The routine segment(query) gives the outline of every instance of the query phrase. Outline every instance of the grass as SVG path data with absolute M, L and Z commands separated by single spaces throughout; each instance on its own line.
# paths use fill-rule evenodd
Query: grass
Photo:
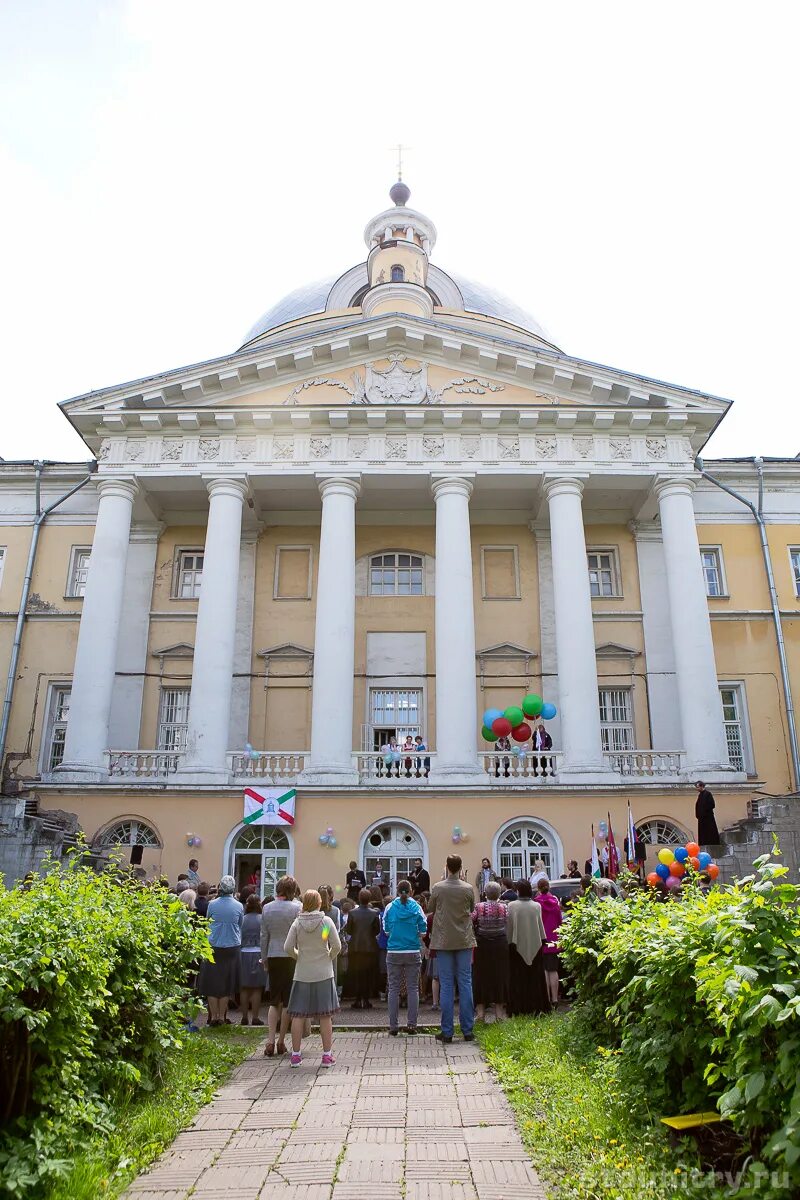
M 44 1193 L 43 1200 L 94 1200 L 119 1196 L 136 1175 L 153 1161 L 192 1120 L 199 1109 L 211 1099 L 216 1089 L 239 1063 L 253 1051 L 259 1036 L 257 1031 L 244 1030 L 237 1026 L 226 1026 L 209 1033 L 188 1036 L 183 1047 L 166 1060 L 161 1085 L 151 1093 L 118 1103 L 113 1112 L 115 1130 L 109 1135 L 93 1139 L 88 1148 L 74 1158 L 67 1174 L 56 1182 Z
M 520 1018 L 476 1029 L 479 1042 L 515 1110 L 523 1139 L 550 1195 L 560 1200 L 658 1200 L 672 1196 L 702 1196 L 712 1200 L 726 1194 L 707 1173 L 700 1172 L 691 1141 L 679 1152 L 671 1147 L 667 1132 L 647 1106 L 646 1089 L 640 1088 L 633 1094 L 624 1086 L 619 1054 L 598 1046 L 583 1030 L 578 1012 L 555 1014 L 541 1018 Z

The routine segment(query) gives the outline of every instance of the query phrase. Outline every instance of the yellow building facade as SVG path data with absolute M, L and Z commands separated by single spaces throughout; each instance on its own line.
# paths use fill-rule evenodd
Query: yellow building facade
M 527 874 L 541 857 L 553 876 L 589 855 L 592 827 L 609 818 L 621 844 L 629 803 L 650 851 L 694 832 L 695 780 L 702 777 L 716 795 L 719 828 L 742 817 L 753 794 L 797 789 L 792 693 L 800 687 L 800 463 L 796 460 L 696 460 L 729 402 L 569 356 L 552 344 L 538 323 L 510 302 L 433 264 L 436 229 L 397 184 L 389 208 L 367 224 L 367 259 L 334 280 L 294 292 L 264 315 L 235 354 L 68 400 L 61 406 L 92 452 L 83 464 L 0 463 L 0 664 L 8 675 L 2 742 L 3 790 L 19 802 L 75 812 L 89 840 L 173 878 L 195 856 L 207 880 L 232 870 L 242 883 L 258 871 L 264 893 L 288 869 L 305 884 L 342 883 L 351 858 L 369 872 L 380 859 L 397 879 L 420 856 L 436 878 L 456 839 L 471 874 L 486 855 L 502 875 Z M 499 750 L 480 735 L 484 710 L 504 710 L 532 692 L 556 705 L 549 752 Z M 245 790 L 268 796 L 294 793 L 294 824 L 244 824 Z M 426 750 L 392 759 L 392 738 L 421 736 Z M 763 527 L 774 586 L 771 593 L 760 531 Z

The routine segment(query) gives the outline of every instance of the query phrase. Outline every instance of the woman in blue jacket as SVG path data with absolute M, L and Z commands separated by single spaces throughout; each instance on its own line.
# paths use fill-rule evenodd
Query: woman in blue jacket
M 408 881 L 404 880 L 398 884 L 398 896 L 383 912 L 383 926 L 388 938 L 387 947 L 387 980 L 390 1033 L 393 1037 L 398 1035 L 399 1002 L 402 983 L 405 979 L 408 999 L 407 1028 L 408 1034 L 416 1034 L 419 999 L 419 982 L 422 940 L 427 928 L 425 916 L 420 906 L 412 897 L 412 887 Z

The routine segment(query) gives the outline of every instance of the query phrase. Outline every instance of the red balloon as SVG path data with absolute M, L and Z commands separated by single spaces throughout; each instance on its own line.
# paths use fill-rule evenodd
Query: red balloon
M 699 845 L 695 842 L 688 842 L 685 847 L 690 858 L 695 857 L 700 853 L 700 849 Z
M 695 871 L 700 871 L 700 864 L 698 856 L 692 856 L 688 861 L 690 862 Z
M 511 735 L 514 740 L 521 743 L 528 741 L 532 735 L 531 727 L 527 723 L 523 722 L 511 731 Z
M 717 878 L 719 876 L 720 870 L 718 865 L 712 862 L 706 869 L 706 873 L 712 880 Z
M 647 875 L 647 882 L 649 886 L 654 888 L 658 886 L 661 881 L 660 876 L 656 872 L 652 872 Z
M 685 865 L 677 861 L 675 861 L 669 865 L 669 870 L 671 875 L 678 878 L 682 877 L 685 873 Z
M 512 733 L 512 726 L 510 721 L 502 715 L 494 720 L 491 727 L 492 731 L 499 737 L 505 737 Z

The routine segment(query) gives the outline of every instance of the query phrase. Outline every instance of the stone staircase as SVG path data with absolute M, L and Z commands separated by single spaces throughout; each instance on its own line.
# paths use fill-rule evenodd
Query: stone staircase
M 721 846 L 715 857 L 720 869 L 720 881 L 727 882 L 752 874 L 752 865 L 755 858 L 773 852 L 773 834 L 778 836 L 781 863 L 789 868 L 791 882 L 800 883 L 800 792 L 780 795 L 759 794 L 748 801 L 748 816 L 721 830 Z
M 40 810 L 38 798 L 24 798 L 4 794 L 0 799 L 0 871 L 8 888 L 29 873 L 38 869 L 49 852 L 55 859 L 62 859 L 69 850 L 77 846 L 78 822 L 76 815 L 62 810 Z

